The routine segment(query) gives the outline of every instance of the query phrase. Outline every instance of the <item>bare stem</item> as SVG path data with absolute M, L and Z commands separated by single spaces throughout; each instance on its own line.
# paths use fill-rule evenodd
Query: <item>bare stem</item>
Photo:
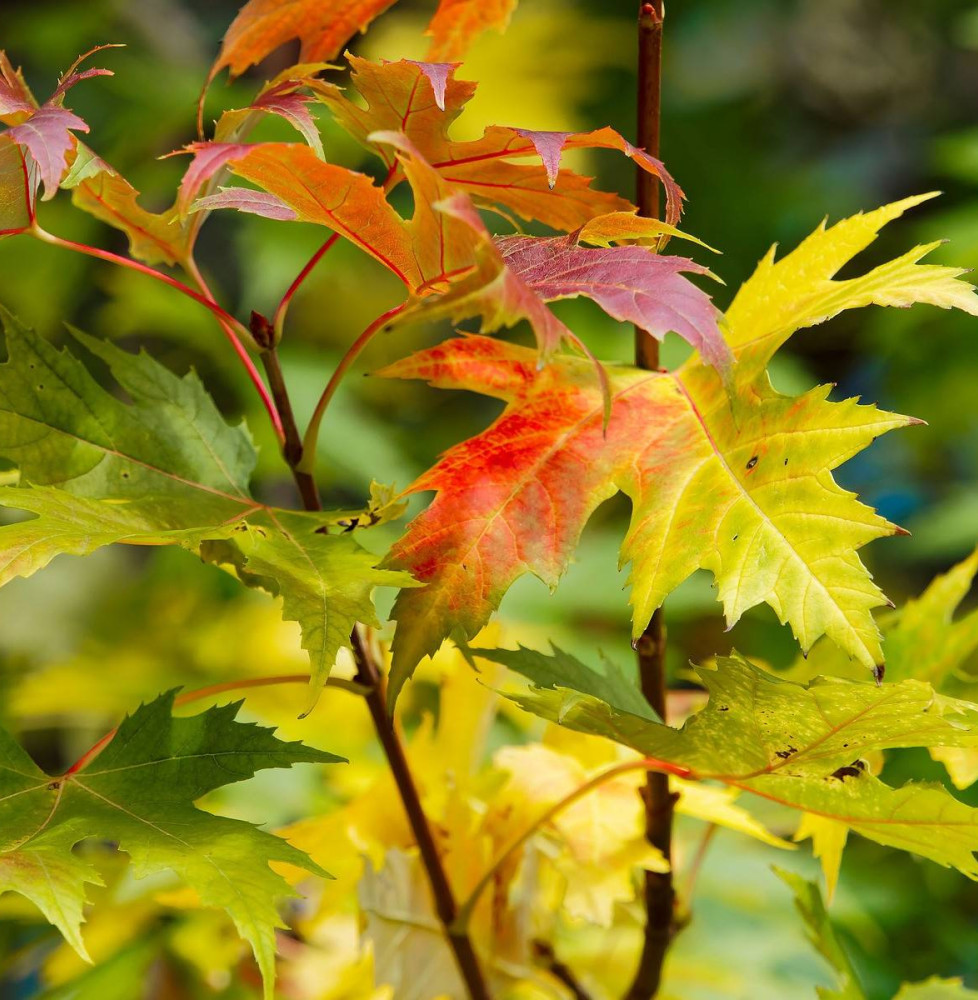
M 643 795 L 646 817 L 646 838 L 670 863 L 667 872 L 645 871 L 644 898 L 646 922 L 642 951 L 633 981 L 625 996 L 626 1000 L 648 1000 L 658 992 L 665 955 L 676 929 L 671 843 L 674 799 L 666 775 L 649 771 Z M 654 156 L 659 156 L 661 109 L 661 58 L 663 23 L 663 0 L 641 3 L 638 24 L 638 145 Z M 666 639 L 662 611 L 658 608 L 636 646 L 640 681 L 643 694 L 664 722 L 666 718 L 666 680 L 665 661 Z M 638 169 L 637 192 L 639 214 L 651 218 L 660 218 L 659 182 L 644 171 Z M 653 371 L 659 367 L 659 344 L 648 332 L 635 327 L 635 363 L 640 368 Z
M 174 706 L 182 706 L 215 695 L 231 691 L 283 684 L 298 683 L 308 684 L 309 680 L 308 672 L 303 674 L 283 675 L 241 679 L 218 683 L 182 693 L 175 698 Z M 117 726 L 102 737 L 73 764 L 65 773 L 65 777 L 78 773 L 91 763 L 113 739 L 119 730 Z M 325 682 L 326 686 L 338 688 L 362 695 L 366 693 L 363 686 L 353 681 L 330 677 Z
M 275 342 L 281 339 L 285 320 L 292 298 L 325 254 L 329 251 L 339 238 L 339 234 L 334 232 L 328 238 L 311 257 L 284 294 L 274 314 L 272 323 L 275 334 Z
M 494 860 L 459 909 L 456 923 L 459 928 L 466 928 L 479 898 L 495 878 L 497 874 L 540 828 L 551 821 L 562 811 L 603 784 L 623 774 L 638 770 L 660 774 L 668 783 L 668 774 L 688 778 L 691 773 L 687 767 L 654 758 L 647 757 L 616 765 L 596 775 L 545 810 L 532 824 L 515 838 Z
M 28 232 L 42 241 L 124 267 L 153 278 L 173 288 L 202 305 L 214 314 L 252 381 L 271 420 L 277 435 L 282 436 L 282 423 L 274 403 L 244 343 L 253 343 L 250 333 L 240 322 L 224 310 L 205 289 L 199 292 L 170 275 L 129 258 L 99 248 L 58 237 L 48 232 L 35 223 Z M 190 260 L 184 265 L 195 281 L 199 276 L 195 264 Z
M 405 309 L 406 303 L 401 304 L 388 310 L 370 323 L 351 345 L 332 374 L 317 404 L 303 439 L 301 460 L 297 467 L 300 471 L 311 473 L 315 464 L 315 455 L 321 423 L 327 408 L 344 376 L 373 336 Z

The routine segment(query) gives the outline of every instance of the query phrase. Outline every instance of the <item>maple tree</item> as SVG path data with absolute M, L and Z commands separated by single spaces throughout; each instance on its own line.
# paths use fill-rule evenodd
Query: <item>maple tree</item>
M 278 835 L 195 806 L 206 795 L 266 768 L 339 763 L 343 757 L 235 720 L 240 702 L 181 716 L 175 703 L 298 680 L 295 674 L 227 679 L 198 693 L 162 695 L 136 709 L 63 774 L 47 775 L 9 733 L 0 729 L 0 889 L 26 896 L 86 959 L 86 890 L 106 880 L 89 856 L 106 841 L 128 855 L 134 877 L 175 877 L 180 907 L 222 909 L 253 953 L 265 998 L 272 998 L 280 965 L 287 996 L 304 996 L 275 945 L 282 926 L 302 938 L 301 915 L 284 924 L 278 904 L 305 889 L 328 911 L 327 871 L 370 906 L 397 889 L 418 926 L 343 972 L 350 996 L 507 997 L 542 973 L 550 995 L 590 996 L 560 952 L 558 916 L 612 927 L 643 871 L 667 880 L 647 883 L 644 955 L 626 996 L 654 995 L 677 919 L 670 880 L 677 861 L 652 833 L 655 794 L 663 794 L 667 846 L 672 809 L 787 851 L 794 845 L 741 805 L 752 797 L 792 809 L 794 843 L 810 839 L 832 896 L 849 832 L 978 878 L 978 812 L 941 784 L 890 784 L 877 774 L 886 751 L 925 748 L 961 790 L 978 779 L 978 699 L 959 668 L 978 647 L 978 612 L 952 620 L 978 569 L 974 554 L 878 627 L 873 610 L 890 603 L 858 556 L 868 542 L 903 531 L 835 482 L 833 471 L 887 433 L 920 421 L 817 388 L 792 396 L 773 388 L 768 365 L 793 334 L 855 308 L 930 305 L 978 316 L 978 297 L 961 268 L 923 262 L 938 244 L 923 244 L 853 276 L 838 276 L 888 225 L 933 195 L 922 193 L 818 229 L 787 254 L 771 250 L 721 311 L 701 241 L 679 228 L 684 196 L 646 136 L 636 145 L 612 128 L 561 132 L 492 125 L 478 139 L 455 139 L 452 127 L 476 92 L 460 61 L 481 32 L 505 29 L 516 1 L 441 0 L 430 19 L 428 60 L 373 61 L 343 50 L 395 0 L 248 0 L 228 30 L 200 98 L 198 139 L 176 152 L 184 174 L 169 209 L 150 212 L 131 183 L 79 139 L 89 126 L 64 103 L 77 85 L 96 86 L 109 46 L 80 56 L 42 102 L 0 52 L 0 236 L 38 241 L 132 270 L 189 298 L 213 315 L 258 395 L 300 498 L 301 510 L 264 501 L 252 483 L 259 456 L 247 426 L 228 422 L 200 378 L 76 329 L 60 349 L 3 310 L 7 359 L 0 365 L 0 455 L 17 473 L 0 488 L 0 506 L 20 514 L 0 528 L 0 584 L 38 572 L 59 555 L 84 556 L 108 545 L 177 546 L 280 601 L 281 617 L 298 625 L 307 659 L 305 717 L 330 685 L 362 699 L 389 768 L 331 812 L 299 820 Z M 652 623 L 667 597 L 698 569 L 711 573 L 728 626 L 762 603 L 790 628 L 805 659 L 780 676 L 737 652 L 696 668 L 695 684 L 707 694 L 676 727 L 645 686 L 609 662 L 598 670 L 565 651 L 493 644 L 491 619 L 508 589 L 529 573 L 556 590 L 597 507 L 619 492 L 632 504 L 622 548 L 636 648 L 665 642 Z M 405 490 L 376 483 L 358 509 L 322 510 L 316 456 L 327 410 L 353 363 L 381 332 L 442 321 L 479 322 L 374 373 L 500 399 L 505 407 L 486 429 L 453 445 Z M 294 295 L 338 240 L 348 242 L 403 285 L 403 297 L 351 338 L 301 430 L 278 355 Z M 323 243 L 284 290 L 274 312 L 241 320 L 218 301 L 194 256 L 200 231 L 217 212 L 320 227 Z M 638 329 L 637 363 L 601 361 L 551 302 L 585 297 L 613 321 Z M 300 60 L 259 87 L 250 105 L 223 110 L 208 136 L 203 116 L 209 86 L 226 70 L 235 78 L 296 39 Z M 839 998 L 865 996 L 813 883 L 785 872 L 815 945 L 839 975 Z M 45 205 L 63 188 L 76 208 L 126 235 L 129 255 L 59 237 L 40 224 Z M 636 205 L 562 162 L 567 151 L 606 152 L 633 162 L 645 193 Z M 406 737 L 396 716 L 399 695 L 417 671 L 451 659 L 439 683 L 439 714 Z M 514 706 L 551 725 L 546 742 L 505 745 L 486 763 L 486 726 Z M 375 159 L 373 174 L 332 161 L 321 136 L 321 113 Z M 937 980 L 903 986 L 899 998 L 973 995 L 957 982 Z M 667 371 L 650 345 L 673 333 L 687 343 L 688 360 Z M 375 540 L 399 522 L 415 494 L 435 494 L 387 547 Z M 374 603 L 375 588 L 395 588 L 392 639 Z M 252 139 L 264 119 L 281 119 L 293 141 Z M 590 970 L 587 989 L 611 996 L 611 987 Z M 664 193 L 661 220 L 648 199 L 652 182 Z M 524 322 L 535 346 L 504 334 Z M 647 772 L 660 791 L 637 792 Z

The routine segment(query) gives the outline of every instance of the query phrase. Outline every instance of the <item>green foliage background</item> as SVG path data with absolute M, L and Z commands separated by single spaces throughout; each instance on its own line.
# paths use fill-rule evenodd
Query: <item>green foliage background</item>
M 978 9 L 971 0 L 671 0 L 666 46 L 663 157 L 690 197 L 684 228 L 725 252 L 712 266 L 734 288 L 773 241 L 791 247 L 825 215 L 833 219 L 917 192 L 940 188 L 946 193 L 891 229 L 871 252 L 881 260 L 914 241 L 950 238 L 947 263 L 978 265 Z M 44 767 L 62 768 L 126 710 L 174 684 L 199 685 L 244 674 L 304 669 L 294 633 L 276 624 L 263 601 L 181 552 L 112 549 L 85 562 L 62 559 L 40 577 L 13 583 L 0 593 L 0 714 Z M 835 380 L 838 399 L 855 394 L 927 420 L 927 426 L 889 437 L 842 469 L 840 481 L 914 534 L 877 543 L 865 555 L 880 584 L 898 605 L 972 548 L 978 537 L 978 341 L 971 317 L 922 309 L 850 313 L 796 338 L 774 372 L 779 386 L 796 390 Z M 162 208 L 184 164 L 158 157 L 193 138 L 193 103 L 236 2 L 179 0 L 3 0 L 0 41 L 40 94 L 79 52 L 106 40 L 129 44 L 104 58 L 117 75 L 79 88 L 71 105 L 92 125 L 91 145 L 142 189 L 147 206 Z M 64 340 L 63 320 L 129 347 L 145 345 L 177 372 L 195 365 L 227 415 L 246 415 L 261 447 L 259 488 L 263 497 L 288 505 L 292 492 L 265 422 L 210 315 L 137 276 L 25 240 L 0 241 L 0 301 L 54 342 Z M 460 75 L 480 80 L 480 94 L 461 124 L 471 135 L 490 122 L 548 129 L 609 125 L 633 133 L 633 4 L 628 0 L 525 0 L 507 36 L 484 38 Z M 978 889 L 951 872 L 858 840 L 848 850 L 833 914 L 872 997 L 891 997 L 900 981 L 955 974 L 978 987 Z M 701 876 L 693 923 L 677 942 L 677 961 L 717 970 L 689 987 L 686 997 L 796 997 L 824 976 L 763 846 L 720 832 Z M 485 426 L 493 402 L 355 377 L 343 388 L 321 438 L 328 500 L 336 505 L 359 503 L 372 476 L 405 485 L 450 443 Z M 613 501 L 590 524 L 577 563 L 553 599 L 539 582 L 523 582 L 506 597 L 502 616 L 591 659 L 594 647 L 631 670 L 626 608 L 614 562 L 626 507 Z M 295 301 L 282 354 L 303 420 L 348 340 L 398 294 L 394 281 L 342 243 Z M 227 301 L 268 310 L 321 238 L 316 231 L 223 214 L 205 229 L 200 261 Z M 792 663 L 796 645 L 767 608 L 753 612 L 727 634 L 707 581 L 696 577 L 668 603 L 671 668 L 680 680 L 687 664 L 738 648 L 779 667 Z M 299 818 L 341 796 L 307 767 L 222 794 L 221 808 L 278 824 Z M 23 957 L 49 931 L 9 897 L 0 902 L 0 994 L 19 998 L 39 995 L 35 971 Z M 406 0 L 353 47 L 367 56 L 421 56 L 425 3 Z M 600 357 L 627 358 L 632 336 L 588 305 L 574 302 L 560 310 Z M 123 238 L 70 208 L 65 198 L 45 208 L 45 225 L 60 235 L 121 249 Z M 444 334 L 416 329 L 374 342 L 359 370 L 368 371 Z M 944 775 L 922 752 L 904 752 L 887 763 L 892 778 Z M 218 81 L 209 107 L 240 106 L 270 67 L 229 87 Z M 594 157 L 592 165 L 606 189 L 632 189 L 628 161 Z M 326 124 L 326 148 L 336 160 L 367 170 L 366 154 Z M 295 699 L 278 694 L 248 707 L 276 724 L 295 718 Z M 140 969 L 137 951 L 150 948 L 166 918 L 156 915 L 118 963 Z M 421 681 L 407 690 L 409 723 L 434 703 L 434 690 Z M 318 744 L 314 715 L 305 729 L 292 721 L 286 735 Z M 249 987 L 216 988 L 207 996 L 250 997 Z M 681 357 L 681 345 L 668 343 L 666 361 Z M 787 861 L 811 872 L 802 852 Z M 975 788 L 961 797 L 978 805 Z

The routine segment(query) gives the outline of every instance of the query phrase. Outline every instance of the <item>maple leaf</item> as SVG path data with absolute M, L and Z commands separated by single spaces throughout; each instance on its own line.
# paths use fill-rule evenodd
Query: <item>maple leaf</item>
M 204 904 L 225 909 L 253 949 L 264 980 L 266 1000 L 272 1000 L 275 971 L 275 929 L 282 926 L 274 901 L 294 894 L 284 879 L 269 868 L 269 861 L 286 862 L 323 876 L 326 872 L 286 841 L 243 822 L 223 818 L 195 808 L 194 802 L 209 791 L 253 776 L 258 770 L 291 766 L 297 762 L 336 763 L 344 758 L 297 743 L 281 742 L 268 729 L 234 721 L 241 703 L 213 708 L 193 717 L 173 718 L 173 692 L 141 707 L 122 722 L 115 737 L 91 764 L 56 779 L 43 773 L 5 731 L 0 730 L 0 817 L 0 891 L 14 890 L 30 898 L 84 955 L 80 934 L 85 882 L 100 882 L 93 869 L 71 853 L 73 847 L 89 837 L 114 842 L 130 855 L 136 878 L 171 871 L 196 890 Z
M 410 299 L 395 321 L 401 323 L 447 316 L 454 320 L 481 314 L 483 331 L 490 332 L 527 318 L 534 329 L 545 361 L 564 340 L 588 354 L 586 347 L 546 306 L 544 301 L 583 294 L 593 299 L 615 318 L 634 321 L 660 339 L 672 328 L 704 353 L 707 361 L 728 368 L 730 356 L 717 326 L 717 312 L 706 295 L 679 272 L 707 273 L 706 269 L 684 258 L 661 257 L 642 247 L 582 248 L 569 241 L 514 236 L 493 241 L 468 197 L 456 191 L 421 156 L 409 140 L 397 133 L 376 133 L 373 140 L 396 148 L 400 166 L 413 188 L 415 211 L 410 221 L 403 220 L 387 202 L 383 191 L 364 175 L 322 161 L 306 148 L 288 144 L 200 144 L 190 148 L 196 155 L 182 185 L 180 204 L 185 208 L 234 208 L 276 218 L 319 223 L 350 239 L 396 274 L 408 288 Z M 263 188 L 261 192 L 236 187 L 192 202 L 196 191 L 215 172 L 226 167 Z
M 425 32 L 432 39 L 428 53 L 428 60 L 456 60 L 464 56 L 474 38 L 490 29 L 504 32 L 519 0 L 440 0 L 438 8 Z
M 356 33 L 365 31 L 373 20 L 392 6 L 397 0 L 248 0 L 225 34 L 219 55 L 208 76 L 209 83 L 226 67 L 234 78 L 288 41 L 298 39 L 300 43 L 300 62 L 308 63 L 329 60 L 337 56 Z M 518 0 L 441 0 L 426 32 L 432 39 L 428 58 L 434 61 L 459 59 L 478 35 L 489 29 L 504 30 Z
M 14 75 L 5 54 L 0 64 L 4 85 L 0 95 L 0 111 L 16 114 L 17 124 L 10 125 L 3 134 L 26 150 L 35 164 L 44 188 L 43 201 L 54 197 L 67 166 L 68 157 L 76 141 L 73 132 L 89 132 L 88 125 L 63 105 L 66 92 L 83 79 L 98 76 L 112 75 L 111 71 L 104 69 L 77 70 L 78 65 L 89 56 L 110 46 L 100 46 L 80 56 L 64 74 L 51 97 L 38 107 L 34 103 L 19 74 Z
M 340 53 L 348 40 L 359 31 L 364 31 L 371 21 L 394 4 L 397 0 L 250 0 L 242 8 L 225 34 L 219 55 L 209 73 L 208 82 L 212 81 L 222 69 L 228 68 L 232 77 L 238 76 L 286 42 L 297 39 L 301 42 L 299 61 L 305 63 L 328 61 Z
M 350 513 L 305 514 L 272 508 L 252 499 L 247 485 L 257 457 L 245 427 L 227 425 L 193 372 L 181 379 L 143 353 L 135 356 L 76 331 L 75 338 L 105 363 L 132 401 L 128 406 L 99 386 L 83 366 L 66 352 L 60 352 L 5 314 L 8 360 L 0 369 L 0 454 L 19 466 L 22 486 L 0 488 L 0 505 L 29 512 L 36 517 L 0 528 L 0 583 L 35 572 L 60 553 L 83 555 L 110 543 L 180 545 L 234 571 L 245 583 L 282 596 L 284 617 L 299 622 L 312 667 L 312 693 L 315 697 L 356 621 L 377 622 L 370 594 L 377 585 L 411 585 L 408 577 L 375 568 L 378 558 L 365 551 L 347 529 Z
M 23 148 L 6 135 L 0 134 L 0 236 L 13 235 L 30 228 L 34 219 L 37 182 L 37 169 L 32 159 L 25 155 Z
M 618 195 L 590 189 L 591 179 L 559 166 L 563 149 L 611 149 L 627 154 L 639 167 L 659 177 L 667 193 L 667 223 L 674 224 L 680 216 L 683 193 L 661 162 L 629 143 L 610 127 L 583 133 L 541 132 L 498 126 L 489 127 L 481 139 L 457 142 L 449 137 L 449 129 L 475 91 L 475 84 L 454 80 L 454 66 L 449 66 L 439 93 L 431 66 L 406 60 L 381 64 L 351 56 L 352 82 L 368 105 L 364 108 L 348 98 L 338 86 L 321 82 L 315 89 L 317 97 L 329 106 L 340 125 L 364 146 L 382 158 L 390 170 L 396 166 L 395 152 L 370 139 L 376 133 L 400 132 L 448 183 L 471 196 L 480 206 L 513 211 L 523 219 L 540 221 L 558 230 L 573 232 L 597 216 L 635 210 L 633 205 Z
M 737 358 L 728 392 L 717 372 L 693 358 L 673 373 L 606 367 L 612 415 L 605 428 L 603 394 L 584 362 L 562 355 L 539 371 L 532 351 L 475 337 L 456 340 L 387 367 L 382 376 L 425 379 L 435 386 L 472 390 L 506 400 L 506 410 L 488 430 L 450 450 L 407 491 L 436 491 L 436 497 L 391 551 L 390 565 L 407 569 L 427 587 L 401 596 L 397 601 L 392 693 L 448 634 L 471 637 L 488 619 L 508 587 L 526 571 L 555 587 L 592 512 L 619 489 L 632 499 L 632 521 L 622 549 L 622 562 L 631 562 L 633 635 L 637 638 L 666 596 L 698 567 L 712 570 L 729 624 L 756 603 L 769 603 L 806 649 L 823 633 L 870 670 L 882 663 L 879 634 L 870 611 L 885 600 L 855 554 L 864 543 L 899 530 L 836 485 L 830 472 L 886 432 L 915 421 L 849 400 L 829 403 L 827 386 L 794 398 L 775 393 L 763 369 L 773 353 L 798 327 L 871 302 L 904 305 L 915 299 L 978 313 L 978 300 L 958 269 L 917 264 L 927 247 L 847 281 L 830 280 L 848 256 L 869 243 L 881 225 L 921 199 L 911 199 L 820 231 L 775 265 L 769 256 L 738 293 L 727 316 L 729 346 Z
M 163 263 L 173 265 L 187 260 L 192 250 L 193 234 L 189 227 L 182 224 L 175 209 L 160 213 L 149 212 L 138 203 L 139 193 L 123 176 L 78 140 L 69 159 L 69 169 L 60 182 L 63 188 L 71 190 L 73 205 L 126 234 L 132 256 L 149 264 Z
M 595 301 L 611 318 L 634 324 L 660 340 L 669 332 L 675 332 L 695 348 L 706 363 L 720 369 L 729 368 L 732 355 L 717 326 L 718 311 L 700 289 L 682 277 L 682 273 L 709 274 L 708 269 L 685 258 L 659 255 L 644 248 L 619 246 L 596 249 L 581 247 L 573 236 L 544 239 L 521 236 L 497 238 L 496 245 L 507 268 L 546 302 L 583 295 Z
M 241 141 L 261 118 L 270 114 L 278 116 L 293 126 L 319 156 L 323 158 L 323 147 L 317 124 L 308 107 L 313 98 L 302 90 L 318 85 L 316 74 L 331 67 L 328 63 L 317 62 L 290 67 L 265 84 L 247 108 L 224 111 L 215 126 L 214 140 L 220 143 L 233 143 Z
M 978 746 L 978 716 L 972 704 L 936 696 L 930 685 L 910 680 L 878 687 L 870 683 L 820 677 L 806 686 L 784 681 L 737 655 L 719 658 L 716 669 L 699 668 L 698 674 L 711 698 L 680 730 L 632 713 L 616 704 L 613 691 L 607 699 L 553 683 L 554 666 L 538 675 L 538 655 L 525 657 L 522 651 L 471 649 L 472 654 L 515 669 L 533 683 L 531 690 L 506 694 L 522 708 L 562 726 L 615 740 L 672 768 L 682 767 L 690 779 L 718 782 L 842 824 L 870 840 L 920 855 L 978 880 L 978 810 L 957 801 L 941 785 L 911 784 L 894 789 L 870 774 L 860 756 L 897 747 Z M 592 670 L 587 690 L 595 690 L 602 682 L 601 675 Z M 576 674 L 589 668 L 578 662 Z

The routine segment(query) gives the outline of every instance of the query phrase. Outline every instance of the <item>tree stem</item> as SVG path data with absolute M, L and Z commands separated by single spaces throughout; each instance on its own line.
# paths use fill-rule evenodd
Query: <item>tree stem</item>
M 386 708 L 386 694 L 383 672 L 373 657 L 361 626 L 353 628 L 350 639 L 357 668 L 356 682 L 361 686 L 377 734 L 386 756 L 427 874 L 436 911 L 471 1000 L 492 1000 L 478 957 L 467 931 L 456 927 L 458 906 L 442 862 L 401 742 Z M 298 441 L 299 437 L 287 389 L 278 367 L 274 348 L 270 347 L 262 357 L 271 358 L 270 385 L 285 422 L 286 440 Z M 303 452 L 300 444 L 298 460 L 290 465 L 306 510 L 321 510 L 319 495 L 311 474 L 297 467 Z M 259 336 L 272 335 L 271 325 L 260 317 L 252 319 L 253 329 L 260 329 Z M 351 349 L 341 366 L 345 371 L 360 349 Z M 370 326 L 376 331 L 389 314 L 385 314 Z M 366 330 L 356 342 L 364 344 L 369 337 Z
M 648 1000 L 658 992 L 665 955 L 675 931 L 675 896 L 671 867 L 671 849 L 674 797 L 669 788 L 668 774 L 649 771 L 643 793 L 646 817 L 646 838 L 670 864 L 668 872 L 646 871 L 644 879 L 644 899 L 646 922 L 642 951 L 633 981 L 625 996 L 627 1000 Z M 661 114 L 661 56 L 663 25 L 663 0 L 641 3 L 638 24 L 638 145 L 658 158 Z M 657 609 L 636 646 L 640 681 L 643 694 L 662 720 L 666 721 L 666 683 L 665 660 L 666 638 L 662 610 Z M 657 180 L 639 168 L 637 175 L 637 196 L 639 215 L 651 218 L 660 218 L 660 198 Z M 635 328 L 635 363 L 640 368 L 653 371 L 659 367 L 659 344 L 647 331 Z

